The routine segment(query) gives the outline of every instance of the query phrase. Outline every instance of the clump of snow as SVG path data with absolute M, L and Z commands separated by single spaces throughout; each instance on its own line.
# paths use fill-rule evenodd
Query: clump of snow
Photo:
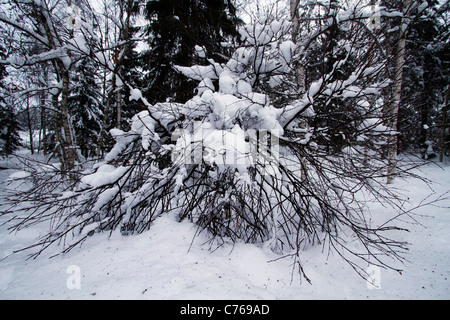
M 200 81 L 206 78 L 209 78 L 214 80 L 218 79 L 218 74 L 222 71 L 222 67 L 219 64 L 215 63 L 216 64 L 205 66 L 200 66 L 198 65 L 190 67 L 179 66 L 175 66 L 176 70 L 177 70 L 186 76 L 192 79 Z
M 286 64 L 290 64 L 295 50 L 296 45 L 291 41 L 289 40 L 287 41 L 285 41 L 280 44 L 280 52 L 284 61 Z
M 237 93 L 241 94 L 242 95 L 246 95 L 252 92 L 252 88 L 251 84 L 246 81 L 242 80 L 239 80 L 237 84 Z
M 210 78 L 206 78 L 201 81 L 200 82 L 197 88 L 198 92 L 196 93 L 201 96 L 204 92 L 209 91 L 213 91 L 215 90 L 214 85 L 211 79 Z
M 93 187 L 99 187 L 105 185 L 110 184 L 116 181 L 126 172 L 127 168 L 123 167 L 119 167 L 117 168 L 111 165 L 105 164 L 100 166 L 95 173 L 82 177 L 82 182 Z
M 252 48 L 248 48 L 242 47 L 236 50 L 233 54 L 231 59 L 227 62 L 226 67 L 230 70 L 234 72 L 239 73 L 243 72 L 246 66 L 249 65 L 250 61 L 254 58 L 254 52 Z
M 110 133 L 115 140 L 116 140 L 116 144 L 115 145 L 108 154 L 107 153 L 104 160 L 108 162 L 113 160 L 124 150 L 125 150 L 129 143 L 131 143 L 136 137 L 132 134 L 128 134 L 121 130 L 116 128 L 110 130 Z
M 129 99 L 130 101 L 135 100 L 137 101 L 141 99 L 142 98 L 142 94 L 140 90 L 138 89 L 133 89 L 130 91 L 130 95 Z
M 223 73 L 219 78 L 219 92 L 225 94 L 235 94 L 237 91 L 237 85 L 235 80 L 229 74 Z
M 202 58 L 206 58 L 206 52 L 205 47 L 201 46 L 195 45 L 195 51 L 198 56 L 198 57 Z

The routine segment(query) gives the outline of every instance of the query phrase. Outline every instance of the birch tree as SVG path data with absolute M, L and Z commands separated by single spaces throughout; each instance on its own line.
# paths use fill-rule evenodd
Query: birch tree
M 395 60 L 394 73 L 392 97 L 389 112 L 389 121 L 388 125 L 391 130 L 388 143 L 388 165 L 387 182 L 389 185 L 393 181 L 397 167 L 398 147 L 398 117 L 399 107 L 401 100 L 403 73 L 405 61 L 406 36 L 409 23 L 409 12 L 411 5 L 411 0 L 404 0 L 403 5 L 403 16 L 399 28 L 397 47 L 395 53 Z
M 9 2 L 8 11 L 3 10 L 0 14 L 0 21 L 12 27 L 26 37 L 40 45 L 42 52 L 29 55 L 25 53 L 18 53 L 2 61 L 3 64 L 7 64 L 17 69 L 38 64 L 51 63 L 55 77 L 57 91 L 53 92 L 55 124 L 55 131 L 59 138 L 57 142 L 58 146 L 57 150 L 62 166 L 62 172 L 67 173 L 74 169 L 77 156 L 76 147 L 73 140 L 68 103 L 70 81 L 69 72 L 72 64 L 71 41 L 73 37 L 73 31 L 68 27 L 66 9 L 72 3 L 55 2 L 51 0 L 45 1 L 23 1 L 16 0 Z

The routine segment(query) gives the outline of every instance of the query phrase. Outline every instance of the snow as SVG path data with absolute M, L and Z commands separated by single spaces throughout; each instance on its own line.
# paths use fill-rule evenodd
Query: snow
M 198 88 L 198 95 L 200 95 L 201 96 L 204 92 L 209 90 L 210 91 L 214 91 L 214 85 L 210 78 L 204 78 L 199 84 L 197 90 Z
M 205 47 L 196 45 L 195 47 L 195 51 L 198 56 L 198 57 L 202 58 L 206 58 L 206 52 Z
M 226 67 L 230 70 L 234 71 L 235 72 L 241 72 L 244 70 L 245 66 L 249 64 L 249 60 L 250 61 L 253 59 L 254 55 L 253 48 L 249 48 L 239 47 L 233 54 L 231 59 L 227 62 Z
M 133 89 L 130 91 L 130 95 L 129 99 L 130 101 L 135 100 L 137 101 L 141 99 L 142 98 L 142 94 L 140 90 L 138 89 Z
M 286 64 L 290 64 L 292 59 L 293 54 L 295 49 L 295 45 L 292 41 L 288 40 L 280 44 L 280 52 Z
M 219 78 L 219 91 L 220 93 L 229 94 L 235 94 L 237 91 L 237 85 L 235 80 L 229 75 L 225 73 L 222 73 Z
M 242 95 L 246 95 L 252 92 L 252 86 L 247 82 L 243 80 L 239 80 L 237 84 L 237 92 Z
M 178 66 L 174 66 L 175 69 L 186 76 L 194 80 L 196 80 L 200 81 L 206 78 L 208 78 L 214 80 L 218 79 L 217 75 L 222 69 L 220 65 L 218 64 L 213 64 L 215 65 L 202 66 L 198 66 L 198 65 L 190 67 Z
M 283 76 L 279 75 L 275 75 L 275 76 L 270 77 L 269 84 L 271 88 L 273 88 L 283 83 L 283 80 L 284 82 Z
M 95 173 L 82 177 L 82 182 L 93 187 L 98 187 L 110 184 L 116 181 L 128 170 L 124 167 L 120 167 L 116 168 L 111 165 L 105 164 L 100 166 Z
M 312 101 L 313 99 L 313 98 L 319 91 L 322 85 L 323 81 L 323 79 L 319 79 L 319 80 L 312 83 L 309 90 L 309 96 Z
M 395 234 L 400 239 L 411 243 L 402 274 L 387 270 L 368 267 L 377 277 L 375 282 L 380 288 L 370 286 L 336 255 L 328 254 L 321 246 L 305 248 L 301 253 L 301 261 L 312 284 L 299 280 L 295 270 L 291 277 L 293 259 L 287 258 L 281 259 L 267 248 L 245 243 L 225 244 L 216 250 L 209 250 L 208 237 L 204 233 L 192 241 L 198 229 L 194 225 L 186 221 L 180 223 L 170 214 L 157 218 L 150 230 L 139 235 L 124 237 L 119 232 L 96 234 L 88 239 L 80 249 L 75 249 L 66 254 L 49 259 L 53 252 L 44 253 L 42 257 L 27 261 L 24 253 L 19 253 L 0 260 L 0 299 L 221 299 L 255 299 L 259 300 L 280 299 L 450 299 L 450 257 L 449 243 L 450 211 L 450 200 L 446 199 L 435 205 L 423 207 L 416 211 L 414 217 L 420 224 L 412 224 L 411 220 L 403 219 L 404 226 L 411 232 Z M 450 190 L 450 166 L 430 163 L 420 169 L 415 169 L 415 173 L 432 180 L 428 184 L 422 181 L 397 179 L 392 187 L 396 195 L 407 197 L 404 206 L 408 209 L 424 201 L 430 201 Z M 13 251 L 22 247 L 44 232 L 45 226 L 36 225 L 12 235 L 3 224 L 0 228 L 0 258 L 4 258 Z M 376 219 L 386 217 L 389 211 L 380 204 L 373 204 L 370 209 Z M 0 170 L 0 180 L 4 181 L 16 169 Z M 74 277 L 79 276 L 79 287 L 70 284 Z M 84 233 L 95 228 L 95 224 L 86 227 Z M 113 168 L 105 166 L 100 171 L 108 172 Z M 8 216 L 1 216 L 0 224 L 6 220 Z

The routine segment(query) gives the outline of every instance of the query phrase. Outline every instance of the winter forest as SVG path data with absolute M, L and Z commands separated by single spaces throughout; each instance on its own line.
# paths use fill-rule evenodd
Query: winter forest
M 120 237 L 122 242 L 152 233 L 159 220 L 189 226 L 193 231 L 183 239 L 189 250 L 207 250 L 211 255 L 221 248 L 246 244 L 269 251 L 273 261 L 289 260 L 289 279 L 299 278 L 302 283 L 315 283 L 303 253 L 318 247 L 318 254 L 334 257 L 351 268 L 356 278 L 370 279 L 369 265 L 400 273 L 410 242 L 403 236 L 412 224 L 420 224 L 414 211 L 428 206 L 448 207 L 448 182 L 439 194 L 410 206 L 395 186 L 402 181 L 430 182 L 416 170 L 431 163 L 446 167 L 450 150 L 450 122 L 447 118 L 450 90 L 450 1 L 438 0 L 163 0 L 0 0 L 0 172 L 15 167 L 2 182 L 0 209 L 2 231 L 14 234 L 40 227 L 38 236 L 2 255 L 0 259 L 20 254 L 39 259 L 41 255 L 57 258 L 82 249 L 94 240 Z

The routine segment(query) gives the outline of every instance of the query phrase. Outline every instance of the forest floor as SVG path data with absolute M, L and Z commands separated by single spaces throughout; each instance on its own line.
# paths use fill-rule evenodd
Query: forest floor
M 209 250 L 207 235 L 201 234 L 194 238 L 197 228 L 187 221 L 179 223 L 170 215 L 159 217 L 150 230 L 139 235 L 124 237 L 118 231 L 111 234 L 97 234 L 89 238 L 80 249 L 75 249 L 66 254 L 49 259 L 53 252 L 45 252 L 36 259 L 27 260 L 25 252 L 8 256 L 13 251 L 21 248 L 45 231 L 43 227 L 37 226 L 28 228 L 18 233 L 10 233 L 4 225 L 0 227 L 0 299 L 239 299 L 446 299 L 450 299 L 450 198 L 450 165 L 430 162 L 416 169 L 415 173 L 428 179 L 428 183 L 418 179 L 396 179 L 392 187 L 407 200 L 404 204 L 405 208 L 413 207 L 445 195 L 442 201 L 416 209 L 412 219 L 402 219 L 401 223 L 410 232 L 398 232 L 395 237 L 410 244 L 404 265 L 396 265 L 404 270 L 400 273 L 386 269 L 372 269 L 377 288 L 370 285 L 353 271 L 341 258 L 319 245 L 305 249 L 301 254 L 301 261 L 308 276 L 311 280 L 310 284 L 293 271 L 293 259 L 287 258 L 281 259 L 268 249 L 250 244 L 226 244 L 215 250 Z M 369 208 L 372 214 L 389 216 L 395 214 L 378 203 Z M 4 180 L 17 169 L 0 170 L 0 183 Z M 9 217 L 1 216 L 0 224 Z

